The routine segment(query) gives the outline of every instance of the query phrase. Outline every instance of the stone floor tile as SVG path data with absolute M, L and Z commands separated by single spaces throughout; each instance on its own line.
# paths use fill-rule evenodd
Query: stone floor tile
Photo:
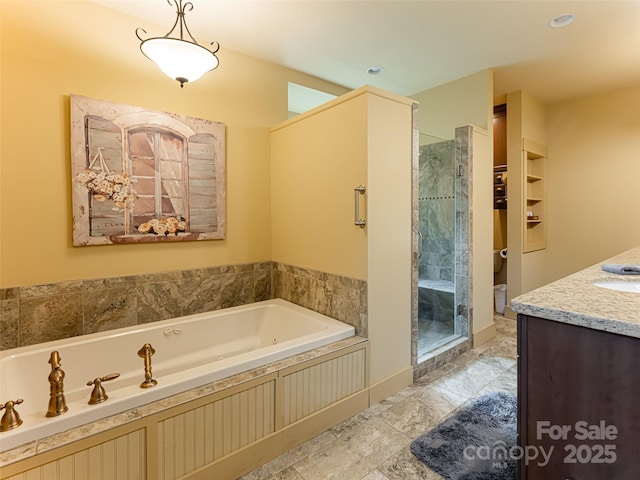
M 406 447 L 381 464 L 378 469 L 384 476 L 390 480 L 440 480 L 444 478 L 432 470 L 414 456 L 411 452 L 409 447 Z
M 413 439 L 429 430 L 437 425 L 468 398 L 446 390 L 439 390 L 431 386 L 426 386 L 414 395 L 410 397 L 379 414 L 378 418 L 384 421 Z
M 323 448 L 335 441 L 336 437 L 331 431 L 327 431 L 305 442 L 299 446 L 283 454 L 253 471 L 241 477 L 241 480 L 258 480 L 271 479 L 280 472 L 287 469 L 302 459 Z
M 457 357 L 445 365 L 425 375 L 409 386 L 267 464 L 244 476 L 243 480 L 443 480 L 441 476 L 431 470 L 411 453 L 410 446 L 412 441 L 482 394 L 498 390 L 516 394 L 517 380 L 516 321 L 495 315 L 497 337 Z
M 410 439 L 400 432 L 384 422 L 376 418 L 375 417 L 320 450 L 312 454 L 294 465 L 295 469 L 306 480 L 360 480 L 376 469 L 379 464 L 410 443 Z
M 368 474 L 364 477 L 363 476 L 362 480 L 391 480 L 379 471 L 378 470 L 374 470 L 374 471 Z

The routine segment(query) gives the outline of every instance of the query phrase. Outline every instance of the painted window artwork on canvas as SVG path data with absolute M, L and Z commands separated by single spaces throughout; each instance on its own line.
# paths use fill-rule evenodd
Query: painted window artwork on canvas
M 218 239 L 225 238 L 225 127 L 222 123 L 97 100 L 77 95 L 71 95 L 71 143 L 73 222 L 73 242 L 74 246 L 131 243 Z

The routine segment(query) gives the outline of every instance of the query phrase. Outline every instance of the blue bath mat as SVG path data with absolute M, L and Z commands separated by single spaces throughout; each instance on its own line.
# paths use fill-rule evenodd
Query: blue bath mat
M 433 470 L 449 480 L 517 480 L 517 461 L 501 454 L 517 444 L 517 403 L 516 396 L 502 392 L 494 392 L 481 397 L 468 406 L 461 409 L 432 430 L 416 439 L 411 445 L 411 452 Z

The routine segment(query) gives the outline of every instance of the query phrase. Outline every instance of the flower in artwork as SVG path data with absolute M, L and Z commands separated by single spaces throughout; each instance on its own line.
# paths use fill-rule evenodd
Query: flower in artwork
M 141 233 L 146 234 L 146 233 L 158 235 L 177 235 L 181 232 L 186 232 L 186 222 L 180 217 L 169 217 L 165 219 L 152 219 L 139 225 L 137 229 Z
M 91 180 L 91 178 L 89 174 L 85 171 L 78 173 L 77 177 L 76 175 L 76 180 L 78 183 L 85 184 Z
M 159 223 L 153 226 L 153 230 L 158 234 L 165 234 L 163 233 L 167 232 L 167 227 L 165 223 Z
M 137 194 L 130 184 L 136 180 L 130 178 L 127 174 L 113 173 L 110 171 L 103 157 L 101 148 L 98 148 L 98 152 L 90 164 L 89 167 L 75 176 L 75 182 L 83 187 L 88 193 L 92 195 L 93 200 L 101 202 L 111 199 L 114 203 L 113 211 L 124 211 L 127 207 L 132 208 Z

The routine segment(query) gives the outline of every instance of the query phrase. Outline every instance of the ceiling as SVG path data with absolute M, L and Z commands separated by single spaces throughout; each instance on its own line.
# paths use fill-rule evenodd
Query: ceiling
M 186 14 L 187 23 L 194 36 L 203 46 L 218 40 L 222 50 L 228 49 L 298 70 L 352 89 L 369 84 L 403 95 L 411 95 L 489 68 L 494 68 L 494 92 L 496 96 L 523 89 L 547 104 L 640 84 L 640 0 L 618 1 L 504 0 L 500 1 L 462 0 L 422 1 L 328 0 L 192 0 L 194 9 Z M 175 20 L 175 8 L 165 0 L 92 0 L 93 2 L 141 19 L 145 25 L 158 24 L 158 31 L 148 31 L 151 37 L 165 35 Z M 549 20 L 566 12 L 575 14 L 576 20 L 565 28 L 550 28 Z M 375 76 L 365 73 L 369 66 L 382 66 L 386 72 Z

